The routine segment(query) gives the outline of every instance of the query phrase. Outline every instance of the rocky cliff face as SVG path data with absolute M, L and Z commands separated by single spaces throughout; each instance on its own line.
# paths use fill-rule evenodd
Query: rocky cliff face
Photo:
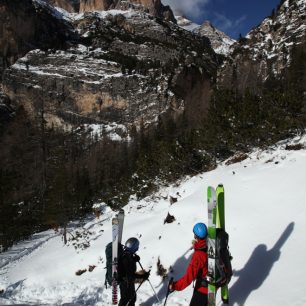
M 147 13 L 151 14 L 155 17 L 158 17 L 170 21 L 176 22 L 172 11 L 169 6 L 164 6 L 160 0 L 130 0 L 126 1 L 112 0 L 80 0 L 80 12 L 101 11 L 112 9 L 119 9 L 136 8 L 136 6 L 139 11 L 141 9 Z
M 5 0 L 0 2 L 0 74 L 6 68 L 29 51 L 36 48 L 44 49 L 53 48 L 64 48 L 67 44 L 69 37 L 73 37 L 73 28 L 49 6 L 43 2 L 27 0 L 22 1 L 14 0 Z
M 174 24 L 155 19 L 145 13 L 137 11 L 110 11 L 97 13 L 86 13 L 71 21 L 71 25 L 78 31 L 80 38 L 77 44 L 65 49 L 32 50 L 5 71 L 3 82 L 3 90 L 15 104 L 22 105 L 33 118 L 43 111 L 45 119 L 49 125 L 65 127 L 69 128 L 72 124 L 89 123 L 105 124 L 113 121 L 122 124 L 129 129 L 132 125 L 149 124 L 157 121 L 162 114 L 170 114 L 174 117 L 185 110 L 189 121 L 195 124 L 208 107 L 212 81 L 216 75 L 217 59 L 207 39 L 200 39 L 191 33 L 183 30 Z
M 79 13 L 98 11 L 104 11 L 112 9 L 134 9 L 141 10 L 152 15 L 152 16 L 164 19 L 176 23 L 176 20 L 170 7 L 162 4 L 160 0 L 124 0 L 126 1 L 118 0 L 41 0 L 45 1 L 51 5 L 65 10 L 71 13 Z
M 80 9 L 80 0 L 46 0 L 48 3 L 55 7 L 58 7 L 63 9 L 71 13 L 78 13 Z
M 80 12 L 95 11 L 102 11 L 115 8 L 116 5 L 118 1 L 110 0 L 80 0 Z
M 305 48 L 306 38 L 306 24 L 305 26 L 306 5 L 304 0 L 290 1 L 292 0 L 285 0 L 273 15 L 265 19 L 259 26 L 255 28 L 245 37 L 231 47 L 229 57 L 219 71 L 219 75 L 218 82 L 220 87 L 237 88 L 242 91 L 248 88 L 256 92 L 264 82 L 272 78 L 281 78 L 291 64 L 293 48 Z

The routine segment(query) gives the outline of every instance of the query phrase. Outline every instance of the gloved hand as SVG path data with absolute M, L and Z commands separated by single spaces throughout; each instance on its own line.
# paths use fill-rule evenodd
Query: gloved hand
M 150 271 L 148 271 L 143 274 L 143 278 L 144 280 L 148 280 L 148 279 L 150 275 Z
M 149 278 L 150 272 L 149 270 L 148 272 L 144 270 L 141 270 L 136 272 L 136 277 L 137 279 L 146 280 Z
M 139 262 L 140 261 L 140 257 L 136 254 L 134 254 L 133 258 L 135 262 Z
M 175 291 L 174 286 L 174 282 L 170 282 L 168 286 L 168 291 L 171 293 Z

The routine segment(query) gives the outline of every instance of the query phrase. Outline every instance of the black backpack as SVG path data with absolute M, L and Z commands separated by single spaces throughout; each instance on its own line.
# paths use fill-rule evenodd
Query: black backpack
M 113 278 L 112 273 L 112 242 L 111 242 L 107 244 L 105 249 L 106 261 L 106 272 L 105 281 L 105 285 L 106 287 L 108 283 L 111 287 Z M 122 244 L 118 244 L 118 265 L 117 282 L 119 283 L 122 277 L 121 276 L 120 269 L 121 271 L 121 259 L 123 255 L 124 251 L 123 246 Z
M 218 228 L 216 234 L 216 280 L 215 282 L 217 287 L 220 287 L 230 282 L 233 273 L 232 271 L 232 267 L 231 263 L 232 257 L 229 251 L 228 240 L 229 240 L 229 236 L 225 230 L 220 228 Z

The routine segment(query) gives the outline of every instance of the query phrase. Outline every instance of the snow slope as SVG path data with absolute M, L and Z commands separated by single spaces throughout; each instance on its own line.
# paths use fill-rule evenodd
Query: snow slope
M 207 220 L 206 190 L 209 185 L 215 186 L 222 181 L 225 187 L 226 211 L 226 224 L 230 237 L 230 249 L 234 258 L 232 262 L 235 273 L 230 284 L 230 305 L 267 306 L 299 306 L 306 305 L 305 287 L 306 279 L 304 266 L 306 251 L 305 237 L 306 227 L 305 217 L 306 213 L 306 136 L 290 141 L 305 144 L 302 150 L 284 150 L 288 142 L 283 142 L 267 151 L 255 151 L 244 161 L 230 165 L 221 164 L 215 170 L 193 177 L 187 178 L 179 184 L 162 189 L 157 193 L 141 201 L 131 200 L 125 208 L 126 216 L 124 227 L 123 241 L 132 236 L 139 237 L 141 244 L 139 252 L 142 265 L 147 269 L 152 269 L 150 279 L 152 285 L 162 303 L 164 302 L 167 281 L 163 282 L 156 274 L 156 265 L 158 257 L 165 268 L 172 267 L 175 280 L 183 274 L 193 251 L 189 250 L 193 236 L 192 229 L 194 223 Z M 77 243 L 79 248 L 75 248 L 71 241 L 65 246 L 59 233 L 49 231 L 35 235 L 30 241 L 18 244 L 7 252 L 0 254 L 0 287 L 4 292 L 0 297 L 0 305 L 111 305 L 111 290 L 104 288 L 105 263 L 104 249 L 111 236 L 111 218 L 115 213 L 103 204 L 100 207 L 103 213 L 98 220 L 91 216 L 83 225 L 71 224 L 69 230 L 75 237 L 77 230 L 83 237 Z M 186 290 L 169 295 L 167 306 L 188 306 L 193 289 L 191 284 Z M 157 305 L 151 286 L 147 281 L 138 291 L 138 299 L 136 305 L 146 306 Z M 80 269 L 88 269 L 89 265 L 97 265 L 93 271 L 76 276 L 75 272 Z M 168 211 L 177 220 L 169 224 L 163 224 Z M 170 206 L 169 195 L 177 197 L 178 201 Z M 222 304 L 218 295 L 218 305 Z M 82 250 L 87 243 L 91 245 Z

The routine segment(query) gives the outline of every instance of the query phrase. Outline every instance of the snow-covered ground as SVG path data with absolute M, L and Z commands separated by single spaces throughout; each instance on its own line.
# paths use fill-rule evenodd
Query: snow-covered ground
M 226 210 L 226 226 L 230 236 L 230 248 L 233 258 L 234 275 L 230 284 L 230 305 L 265 306 L 299 306 L 306 305 L 305 287 L 306 281 L 305 265 L 306 251 L 305 235 L 306 231 L 306 136 L 290 142 L 305 144 L 302 150 L 284 150 L 288 142 L 283 142 L 267 151 L 257 151 L 241 162 L 229 165 L 221 164 L 215 170 L 193 177 L 187 178 L 179 184 L 162 189 L 157 193 L 141 201 L 132 200 L 124 209 L 126 214 L 123 237 L 124 241 L 132 236 L 139 237 L 141 244 L 139 253 L 143 267 L 151 270 L 150 281 L 162 304 L 165 298 L 167 279 L 164 283 L 156 274 L 158 257 L 165 268 L 172 267 L 175 280 L 183 274 L 193 251 L 189 250 L 193 236 L 192 231 L 193 224 L 200 221 L 207 222 L 206 188 L 210 185 L 215 186 L 219 183 L 223 183 L 225 188 Z M 98 219 L 90 215 L 82 227 L 71 223 L 69 231 L 77 237 L 77 230 L 82 237 L 76 242 L 70 241 L 64 246 L 61 234 L 50 231 L 34 235 L 32 239 L 17 245 L 7 252 L 0 254 L 0 289 L 5 290 L 0 296 L 0 305 L 111 305 L 111 290 L 104 287 L 105 271 L 105 245 L 111 240 L 111 219 L 115 212 L 101 204 L 102 215 Z M 146 306 L 157 305 L 150 282 L 146 282 L 140 287 L 136 305 Z M 185 306 L 189 304 L 193 289 L 191 285 L 182 292 L 173 292 L 168 299 L 167 306 Z M 177 219 L 172 223 L 163 224 L 168 212 Z M 170 206 L 169 196 L 177 197 L 178 201 Z M 82 275 L 76 277 L 75 272 L 80 269 L 87 269 Z M 92 272 L 87 271 L 91 264 L 96 266 Z M 218 295 L 218 305 L 222 304 Z

